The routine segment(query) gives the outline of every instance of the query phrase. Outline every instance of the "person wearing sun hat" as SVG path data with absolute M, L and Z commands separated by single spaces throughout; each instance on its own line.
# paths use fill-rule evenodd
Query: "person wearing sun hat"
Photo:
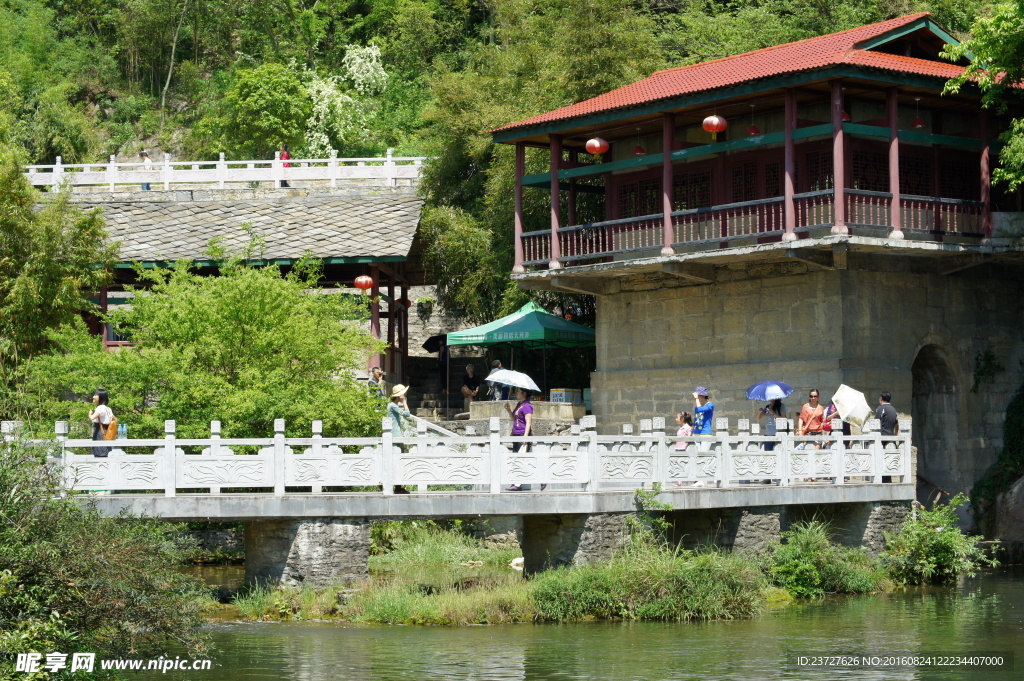
M 391 395 L 391 399 L 387 408 L 387 414 L 392 420 L 392 437 L 404 437 L 404 430 L 403 426 L 406 421 L 412 422 L 412 414 L 408 407 L 406 397 L 409 387 L 402 384 L 397 384 L 392 388 Z
M 698 386 L 693 394 L 695 405 L 693 419 L 693 435 L 698 436 L 709 436 L 713 434 L 714 403 L 710 401 L 710 397 L 708 389 L 703 386 Z M 707 442 L 700 442 L 698 448 L 702 451 L 706 451 L 710 449 L 711 444 L 710 440 Z

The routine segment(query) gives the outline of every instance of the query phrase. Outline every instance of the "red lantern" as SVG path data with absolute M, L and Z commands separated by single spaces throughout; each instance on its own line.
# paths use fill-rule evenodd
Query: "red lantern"
M 754 136 L 760 134 L 760 130 L 757 126 L 753 124 L 747 128 L 746 132 L 748 136 Z
M 848 113 L 844 110 L 841 114 L 841 121 L 844 122 L 849 122 L 851 121 L 851 117 L 849 113 Z
M 361 275 L 355 279 L 354 284 L 355 287 L 363 290 L 364 294 L 369 289 L 373 287 L 374 283 L 372 278 L 365 275 Z
M 717 141 L 717 134 L 726 130 L 728 125 L 726 119 L 716 114 L 705 118 L 703 122 L 703 129 L 712 134 L 712 139 Z
M 586 142 L 586 151 L 591 154 L 598 155 L 606 153 L 610 147 L 609 143 L 605 140 L 596 136 Z
M 572 321 L 573 317 L 574 316 L 570 313 L 566 313 L 564 316 L 564 318 L 568 321 Z
M 922 118 L 918 117 L 913 120 L 912 125 L 915 129 L 920 129 L 924 127 L 925 123 Z

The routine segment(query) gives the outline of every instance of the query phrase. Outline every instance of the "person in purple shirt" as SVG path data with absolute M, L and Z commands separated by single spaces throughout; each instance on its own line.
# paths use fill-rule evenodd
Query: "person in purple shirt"
M 516 393 L 517 403 L 514 409 L 506 403 L 504 408 L 513 421 L 511 432 L 511 436 L 527 436 L 531 435 L 534 409 L 530 401 L 531 394 L 529 390 L 516 387 Z M 519 452 L 526 443 L 517 441 L 513 446 L 513 452 Z M 507 491 L 520 491 L 524 489 L 522 485 L 511 485 Z M 541 484 L 541 490 L 545 488 L 547 484 Z

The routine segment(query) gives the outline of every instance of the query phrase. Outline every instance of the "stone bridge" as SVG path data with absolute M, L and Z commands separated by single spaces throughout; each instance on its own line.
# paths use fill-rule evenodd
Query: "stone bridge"
M 637 490 L 661 490 L 656 499 L 667 506 L 677 539 L 685 545 L 714 543 L 727 548 L 755 549 L 776 538 L 792 522 L 813 517 L 830 518 L 841 542 L 881 549 L 883 531 L 897 529 L 914 497 L 914 460 L 907 421 L 898 436 L 886 437 L 874 432 L 823 439 L 790 435 L 762 436 L 746 419 L 730 430 L 726 419 L 718 419 L 718 435 L 683 438 L 665 435 L 663 419 L 644 419 L 637 435 L 629 425 L 619 435 L 598 435 L 593 417 L 584 417 L 568 436 L 523 438 L 507 435 L 508 422 L 491 418 L 488 435 L 451 436 L 428 433 L 424 422 L 416 436 L 392 438 L 389 421 L 377 438 L 323 438 L 319 421 L 313 423 L 310 437 L 286 437 L 284 421 L 277 421 L 273 438 L 221 439 L 219 423 L 213 422 L 209 438 L 176 438 L 174 422 L 168 422 L 163 439 L 117 440 L 107 457 L 94 457 L 92 440 L 66 440 L 67 424 L 57 423 L 62 465 L 71 489 L 101 494 L 88 496 L 104 514 L 115 515 L 124 510 L 175 520 L 243 521 L 246 525 L 246 570 L 249 581 L 322 585 L 366 576 L 372 520 L 425 518 L 513 519 L 529 573 L 559 564 L 584 563 L 607 557 L 626 540 L 629 518 L 643 508 Z M 396 485 L 410 490 L 410 494 L 395 494 Z M 528 444 L 516 453 L 514 443 Z

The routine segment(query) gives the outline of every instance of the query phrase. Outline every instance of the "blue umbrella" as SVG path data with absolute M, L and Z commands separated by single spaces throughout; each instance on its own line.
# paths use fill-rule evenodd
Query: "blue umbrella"
M 776 399 L 782 399 L 794 392 L 794 388 L 783 382 L 772 380 L 765 380 L 754 384 L 745 390 L 747 398 L 753 400 L 768 401 Z

